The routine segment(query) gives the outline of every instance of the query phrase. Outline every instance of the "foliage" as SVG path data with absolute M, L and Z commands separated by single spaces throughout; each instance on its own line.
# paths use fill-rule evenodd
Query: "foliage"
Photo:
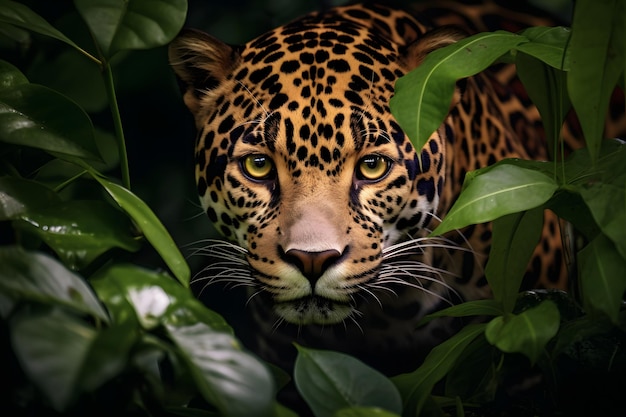
M 187 10 L 186 0 L 74 0 L 75 15 L 90 34 L 91 44 L 71 31 L 60 31 L 22 3 L 0 0 L 0 32 L 9 38 L 36 43 L 52 37 L 62 47 L 56 69 L 78 64 L 88 81 L 83 88 L 100 89 L 105 100 L 84 101 L 80 87 L 70 99 L 53 88 L 30 82 L 22 69 L 0 60 L 0 306 L 5 389 L 0 405 L 5 415 L 159 415 L 208 416 L 295 415 L 273 400 L 279 383 L 268 366 L 244 350 L 223 318 L 201 305 L 188 291 L 189 268 L 168 231 L 146 202 L 131 190 L 131 172 L 113 68 L 121 60 L 168 43 L 183 24 Z M 502 382 L 517 369 L 535 364 L 546 379 L 545 396 L 556 399 L 576 369 L 624 369 L 626 358 L 617 347 L 624 342 L 623 294 L 626 287 L 626 147 L 617 141 L 601 141 L 601 121 L 611 92 L 624 74 L 626 12 L 621 1 L 578 1 L 572 28 L 532 28 L 520 34 L 501 32 L 480 34 L 432 53 L 418 69 L 398 82 L 392 110 L 418 149 L 445 117 L 456 79 L 473 75 L 500 59 L 513 62 L 542 115 L 553 155 L 558 155 L 558 132 L 571 102 L 579 117 L 589 147 L 558 163 L 511 160 L 468 174 L 462 195 L 435 234 L 485 221 L 494 221 L 492 256 L 485 270 L 495 299 L 464 303 L 431 316 L 490 316 L 488 323 L 471 325 L 432 351 L 421 368 L 390 380 L 349 356 L 300 347 L 293 380 L 315 415 L 354 416 L 440 415 L 441 410 L 462 415 L 465 410 L 498 410 Z M 589 242 L 580 251 L 579 288 L 572 294 L 533 292 L 519 294 L 520 282 L 541 226 L 542 212 L 546 207 L 569 221 Z M 112 134 L 96 127 L 90 115 L 104 104 L 109 106 Z M 164 270 L 139 266 L 139 252 L 154 252 Z M 541 398 L 548 414 L 555 406 L 550 399 Z

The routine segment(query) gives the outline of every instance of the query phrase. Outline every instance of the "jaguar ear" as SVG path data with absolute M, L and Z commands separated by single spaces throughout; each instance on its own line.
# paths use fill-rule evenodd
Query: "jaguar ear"
M 190 29 L 185 29 L 169 44 L 169 62 L 181 82 L 184 93 L 184 102 L 193 114 L 199 109 L 201 98 L 206 94 L 217 87 L 224 79 L 229 71 L 238 61 L 240 57 L 239 48 L 231 46 L 201 31 Z
M 456 42 L 468 36 L 466 32 L 459 28 L 452 26 L 444 26 L 427 32 L 417 40 L 407 46 L 404 53 L 404 60 L 409 70 L 415 68 L 420 65 L 428 54 L 438 49 Z M 461 98 L 462 92 L 458 83 L 451 103 L 450 108 L 458 104 Z

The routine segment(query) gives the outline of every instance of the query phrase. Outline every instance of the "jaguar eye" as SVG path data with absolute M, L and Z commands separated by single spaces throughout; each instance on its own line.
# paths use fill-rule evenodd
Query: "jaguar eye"
M 380 155 L 368 155 L 359 160 L 356 174 L 358 179 L 370 181 L 375 181 L 381 179 L 389 170 L 391 164 L 388 158 Z
M 243 172 L 249 177 L 254 180 L 265 180 L 270 178 L 274 172 L 274 165 L 272 160 L 268 156 L 260 154 L 252 154 L 243 158 L 241 165 Z

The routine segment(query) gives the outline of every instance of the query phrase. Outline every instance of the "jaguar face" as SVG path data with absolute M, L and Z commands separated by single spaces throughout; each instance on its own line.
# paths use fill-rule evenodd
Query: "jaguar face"
M 170 47 L 170 61 L 186 89 L 184 101 L 194 115 L 198 134 L 196 145 L 196 180 L 203 208 L 225 237 L 235 242 L 245 255 L 245 272 L 232 273 L 253 287 L 252 293 L 269 302 L 279 319 L 296 324 L 335 324 L 359 315 L 359 302 L 391 281 L 402 281 L 389 258 L 402 256 L 396 244 L 428 228 L 438 205 L 444 175 L 443 140 L 435 131 L 426 146 L 418 153 L 392 116 L 388 105 L 397 79 L 419 63 L 433 45 L 451 41 L 422 35 L 423 27 L 404 13 L 377 6 L 376 14 L 384 13 L 396 22 L 395 26 L 376 27 L 374 15 L 350 6 L 323 15 L 313 14 L 264 35 L 241 47 L 232 47 L 198 31 L 186 31 Z M 230 271 L 220 270 L 225 277 Z

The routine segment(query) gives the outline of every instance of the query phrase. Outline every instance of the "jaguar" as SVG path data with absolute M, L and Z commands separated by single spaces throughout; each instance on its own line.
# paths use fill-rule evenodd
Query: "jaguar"
M 428 349 L 455 332 L 462 323 L 443 318 L 416 329 L 420 317 L 449 305 L 491 296 L 483 271 L 491 240 L 490 225 L 476 225 L 440 238 L 427 237 L 458 197 L 466 173 L 505 158 L 547 159 L 539 114 L 523 95 L 515 94 L 511 69 L 504 66 L 459 82 L 447 117 L 422 148 L 416 150 L 388 108 L 396 81 L 421 63 L 428 53 L 457 41 L 473 31 L 490 29 L 472 4 L 465 14 L 440 7 L 415 13 L 378 4 L 354 4 L 311 13 L 268 32 L 241 46 L 229 45 L 201 31 L 186 29 L 169 45 L 170 62 L 183 88 L 183 101 L 193 115 L 197 134 L 195 149 L 195 177 L 202 208 L 226 240 L 213 242 L 200 250 L 209 260 L 191 283 L 198 295 L 218 281 L 246 287 L 247 295 L 238 304 L 253 316 L 243 332 L 253 333 L 250 344 L 263 358 L 288 368 L 296 353 L 292 343 L 347 352 L 392 375 L 416 366 Z M 525 278 L 533 287 L 565 288 L 567 279 L 557 219 L 546 212 L 543 237 L 534 254 Z M 511 17 L 503 27 L 511 31 L 523 28 Z

